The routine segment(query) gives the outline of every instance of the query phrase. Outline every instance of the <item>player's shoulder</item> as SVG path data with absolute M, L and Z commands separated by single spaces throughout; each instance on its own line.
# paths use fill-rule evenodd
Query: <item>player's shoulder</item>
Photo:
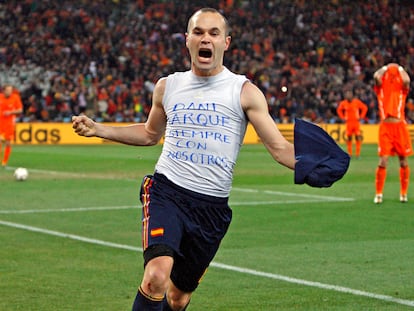
M 163 95 L 165 92 L 167 80 L 167 77 L 161 77 L 156 83 L 154 87 L 154 88 L 153 92 L 154 96 L 163 96 Z
M 263 95 L 263 93 L 259 88 L 259 87 L 255 85 L 255 84 L 248 80 L 246 80 L 243 85 L 242 87 L 241 94 L 242 97 L 259 96 Z
M 263 106 L 264 104 L 267 105 L 267 102 L 265 97 L 262 91 L 253 83 L 248 80 L 246 80 L 242 87 L 240 96 L 241 100 L 241 104 L 244 110 L 246 111 L 246 110 L 251 108 Z
M 163 85 L 165 86 L 167 79 L 167 77 L 162 77 L 156 82 L 156 86 L 163 86 Z

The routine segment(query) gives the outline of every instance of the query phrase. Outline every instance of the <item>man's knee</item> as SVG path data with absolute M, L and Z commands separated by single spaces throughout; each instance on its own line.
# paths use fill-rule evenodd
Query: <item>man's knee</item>
M 408 161 L 408 157 L 403 156 L 399 156 L 400 167 L 404 167 L 403 168 L 408 166 L 409 165 Z
M 386 168 L 388 163 L 388 157 L 386 156 L 380 156 L 379 158 L 379 162 L 378 165 L 382 167 Z
M 141 286 L 145 293 L 151 296 L 163 296 L 167 290 L 170 278 L 171 271 L 173 264 L 173 258 L 169 256 L 160 256 L 152 259 L 147 263 L 145 267 L 144 274 Z

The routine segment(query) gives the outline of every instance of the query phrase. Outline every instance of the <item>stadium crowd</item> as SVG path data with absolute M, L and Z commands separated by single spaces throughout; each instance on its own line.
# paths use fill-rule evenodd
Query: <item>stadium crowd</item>
M 376 98 L 372 90 L 374 71 L 391 60 L 400 63 L 410 74 L 414 74 L 414 5 L 410 1 L 394 0 L 375 0 L 359 1 L 345 0 L 315 1 L 297 0 L 241 1 L 231 0 L 209 1 L 85 0 L 0 0 L 0 22 L 2 39 L 0 43 L 0 84 L 12 83 L 20 92 L 24 105 L 24 112 L 19 121 L 61 121 L 68 122 L 73 114 L 85 113 L 99 121 L 132 122 L 144 122 L 151 105 L 151 98 L 154 82 L 171 72 L 188 70 L 190 66 L 182 26 L 197 7 L 211 6 L 220 9 L 229 20 L 232 30 L 233 42 L 225 57 L 225 65 L 235 72 L 247 75 L 267 96 L 270 114 L 279 122 L 291 122 L 296 116 L 316 122 L 340 123 L 336 110 L 337 104 L 343 99 L 345 91 L 350 89 L 369 107 L 365 122 L 377 123 Z M 409 95 L 407 121 L 414 124 L 414 87 Z

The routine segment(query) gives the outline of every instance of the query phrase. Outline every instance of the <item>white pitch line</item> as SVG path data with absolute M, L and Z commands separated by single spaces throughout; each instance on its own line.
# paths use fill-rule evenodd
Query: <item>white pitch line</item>
M 76 212 L 99 211 L 117 210 L 134 209 L 139 209 L 143 208 L 139 205 L 135 206 L 118 206 L 96 207 L 87 207 L 73 208 L 51 209 L 40 209 L 18 210 L 0 210 L 0 214 L 28 214 L 47 213 L 70 212 Z M 247 206 L 270 205 L 280 205 L 306 203 L 330 202 L 334 201 L 336 202 L 345 201 L 349 201 L 349 199 L 345 200 L 339 200 L 326 199 L 322 200 L 290 200 L 280 201 L 282 200 L 274 201 L 269 201 L 235 202 L 229 202 L 230 207 L 235 206 Z
M 315 200 L 317 199 L 311 200 L 313 199 L 295 200 L 288 200 L 268 201 L 247 202 L 231 202 L 230 200 L 229 205 L 231 206 L 262 205 L 279 205 L 284 204 L 282 205 L 291 204 L 308 203 L 329 202 L 343 202 L 350 201 L 353 199 L 339 198 L 335 199 L 331 199 L 327 198 L 329 199 L 323 199 Z
M 118 206 L 96 207 L 85 207 L 73 208 L 51 209 L 41 209 L 19 210 L 5 210 L 1 211 L 0 209 L 0 214 L 27 214 L 44 213 L 65 212 L 76 212 L 97 211 L 118 210 L 132 209 L 137 208 L 141 208 L 141 207 L 137 205 L 138 206 Z
M 230 200 L 229 205 L 232 206 L 246 206 L 269 205 L 278 205 L 310 203 L 327 202 L 340 202 L 353 201 L 353 198 L 349 198 L 325 196 L 306 194 L 301 194 L 285 192 L 281 192 L 268 190 L 262 190 L 242 188 L 237 188 L 234 190 L 238 191 L 252 193 L 257 193 L 262 192 L 266 194 L 272 194 L 291 197 L 303 197 L 303 200 L 283 200 L 261 201 L 248 201 L 234 202 Z M 141 208 L 138 202 L 136 206 L 110 206 L 69 208 L 57 209 L 41 209 L 19 210 L 0 210 L 0 214 L 30 214 L 43 213 L 66 212 L 81 212 L 94 211 L 117 210 Z
M 295 193 L 278 191 L 268 190 L 249 189 L 245 188 L 233 188 L 233 190 L 241 192 L 254 193 L 259 193 L 261 192 L 267 194 L 274 194 L 282 196 L 291 196 L 296 197 L 313 198 L 322 200 L 339 201 L 354 201 L 354 198 L 336 197 L 322 195 L 318 195 L 301 193 Z
M 34 232 L 70 239 L 80 241 L 87 243 L 115 248 L 129 250 L 142 252 L 142 248 L 135 247 L 133 246 L 115 243 L 94 239 L 80 236 L 61 232 L 41 228 L 5 221 L 0 220 L 0 224 L 6 226 L 10 227 L 24 230 Z
M 68 172 L 60 171 L 47 170 L 39 169 L 27 168 L 29 172 L 29 174 L 32 173 L 46 174 L 50 175 L 66 177 L 81 178 L 88 179 L 86 178 L 95 179 L 109 179 L 114 180 L 113 176 L 109 177 L 105 176 L 98 176 L 93 174 L 79 173 Z M 121 179 L 123 180 L 137 182 L 137 180 L 130 178 L 114 178 L 116 179 Z M 6 167 L 7 170 L 14 170 L 18 167 Z
M 233 187 L 232 190 L 234 191 L 252 193 L 261 193 L 291 197 L 315 198 L 321 201 L 310 201 L 313 202 L 319 202 L 324 201 L 335 202 L 339 202 L 354 201 L 354 198 L 336 197 L 329 196 L 298 193 L 285 192 L 269 190 L 263 190 L 243 188 Z M 84 173 L 77 173 L 57 171 L 50 170 L 34 169 L 29 169 L 28 168 L 29 172 L 33 172 L 45 174 L 58 175 L 70 177 L 85 178 L 91 177 L 92 178 L 97 178 Z M 273 202 L 273 201 L 268 204 L 286 204 L 301 203 L 304 201 L 281 201 Z M 230 204 L 237 205 L 249 205 L 245 202 L 237 203 L 239 202 L 232 203 Z M 135 182 L 138 180 L 127 178 L 126 180 Z M 7 167 L 8 170 L 12 170 L 16 169 L 16 167 Z M 259 202 L 256 204 L 260 204 L 264 205 L 269 203 L 263 203 Z
M 281 275 L 263 272 L 251 269 L 238 267 L 224 264 L 216 263 L 214 262 L 210 265 L 223 269 L 238 272 L 246 274 L 284 281 L 291 283 L 324 289 L 328 290 L 366 297 L 399 304 L 414 307 L 414 301 L 410 300 L 402 299 L 386 295 L 378 294 L 373 293 L 354 289 L 340 286 L 327 284 L 289 277 Z
M 255 276 L 278 280 L 296 284 L 344 293 L 361 296 L 388 302 L 414 307 L 414 301 L 397 298 L 391 296 L 373 293 L 340 286 L 327 284 L 289 277 L 277 274 L 269 273 L 251 269 L 229 265 L 216 262 L 212 262 L 211 266 L 217 268 Z M 40 233 L 74 240 L 97 245 L 139 252 L 142 252 L 142 248 L 128 245 L 104 241 L 56 231 L 5 221 L 0 221 L 0 225 L 28 231 Z
M 31 168 L 27 168 L 29 172 L 29 174 L 32 172 L 45 174 L 56 175 L 68 176 L 75 177 L 87 177 L 88 175 L 84 173 L 77 173 L 67 172 L 48 170 L 37 169 Z M 6 167 L 7 170 L 14 170 L 18 167 L 8 167 L 10 166 Z

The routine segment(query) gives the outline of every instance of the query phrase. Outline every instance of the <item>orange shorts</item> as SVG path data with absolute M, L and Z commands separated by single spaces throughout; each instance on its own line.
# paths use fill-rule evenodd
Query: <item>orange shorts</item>
M 0 139 L 5 140 L 13 140 L 14 138 L 15 130 L 14 126 L 10 126 L 7 124 L 1 124 L 0 122 Z
M 346 124 L 346 135 L 349 136 L 355 135 L 356 136 L 360 136 L 361 134 L 360 129 L 360 125 L 359 121 L 348 121 Z
M 405 122 L 391 123 L 381 122 L 379 128 L 379 137 L 378 156 L 392 156 L 396 155 L 401 156 L 407 156 L 412 154 L 412 147 L 410 135 L 407 127 Z

